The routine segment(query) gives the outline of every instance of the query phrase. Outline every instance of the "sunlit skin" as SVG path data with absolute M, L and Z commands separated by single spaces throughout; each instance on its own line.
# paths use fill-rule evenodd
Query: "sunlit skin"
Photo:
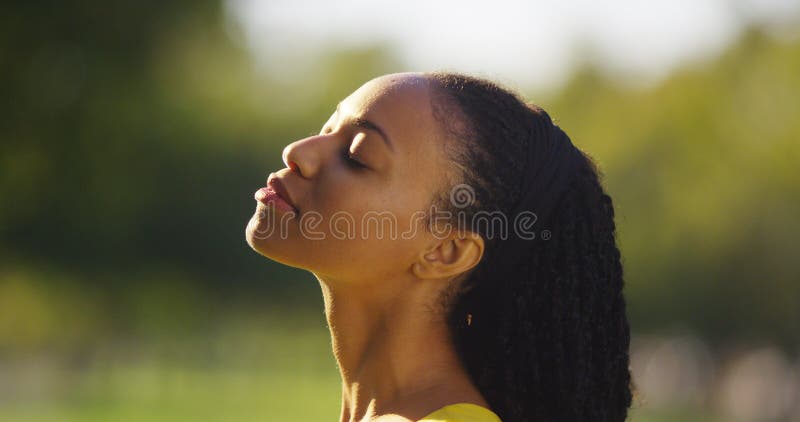
M 445 133 L 432 114 L 430 89 L 423 75 L 416 73 L 389 74 L 369 81 L 345 98 L 318 134 L 291 143 L 282 151 L 286 168 L 276 171 L 300 215 L 259 204 L 245 231 L 251 248 L 268 258 L 312 272 L 320 282 L 334 353 L 342 377 L 342 398 L 341 421 L 415 421 L 445 405 L 466 402 L 489 407 L 460 364 L 448 336 L 438 300 L 440 292 L 477 264 L 484 251 L 484 241 L 475 233 L 451 231 L 435 234 L 425 230 L 419 212 L 429 212 L 434 194 L 448 188 L 455 167 L 444 154 Z M 361 231 L 362 216 L 371 211 L 390 212 L 395 218 L 398 236 Z M 336 212 L 346 212 L 357 222 L 355 235 L 339 240 L 331 235 L 327 220 Z M 322 239 L 309 239 L 300 229 L 301 216 L 318 212 L 324 220 L 314 231 L 327 235 Z M 262 235 L 282 217 L 287 218 L 285 234 Z M 372 129 L 352 124 L 360 116 L 381 128 L 388 140 Z M 347 151 L 368 168 L 355 167 L 343 158 Z M 400 232 L 412 235 L 401 238 Z

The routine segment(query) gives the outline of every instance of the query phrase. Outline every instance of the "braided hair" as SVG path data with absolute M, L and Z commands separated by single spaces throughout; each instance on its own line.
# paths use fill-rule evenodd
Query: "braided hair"
M 455 204 L 443 188 L 434 205 L 459 215 L 459 227 L 483 212 L 497 210 L 509 215 L 522 206 L 535 204 L 537 231 L 533 240 L 521 242 L 492 233 L 492 226 L 464 227 L 480 233 L 485 240 L 485 253 L 478 265 L 443 293 L 442 302 L 452 342 L 469 376 L 490 405 L 504 422 L 535 421 L 625 421 L 632 398 L 629 365 L 629 329 L 623 294 L 623 272 L 617 243 L 612 200 L 601 186 L 599 172 L 592 159 L 573 146 L 544 110 L 521 99 L 517 94 L 491 81 L 453 72 L 425 72 L 425 77 L 431 82 L 433 114 L 447 134 L 446 153 L 458 170 L 447 179 L 470 187 L 473 199 L 469 205 Z M 553 153 L 555 147 L 564 148 L 567 153 Z

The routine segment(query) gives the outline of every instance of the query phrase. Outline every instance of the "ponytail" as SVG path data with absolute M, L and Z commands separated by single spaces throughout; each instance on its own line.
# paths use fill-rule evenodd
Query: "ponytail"
M 460 181 L 474 188 L 476 201 L 470 208 L 454 210 L 473 217 L 481 211 L 502 210 L 511 221 L 519 210 L 532 210 L 537 217 L 533 239 L 521 239 L 512 234 L 507 238 L 493 237 L 489 227 L 480 233 L 486 240 L 485 254 L 474 270 L 445 297 L 447 322 L 455 349 L 477 388 L 504 422 L 527 421 L 625 421 L 631 402 L 629 363 L 629 330 L 623 294 L 623 272 L 616 238 L 612 200 L 602 188 L 597 169 L 592 160 L 579 151 L 541 108 L 524 103 L 518 96 L 492 82 L 460 74 L 435 72 L 427 74 L 435 87 L 435 110 L 445 108 L 451 111 L 438 116 L 455 116 L 460 121 L 440 120 L 444 127 L 464 143 L 452 157 L 465 169 Z

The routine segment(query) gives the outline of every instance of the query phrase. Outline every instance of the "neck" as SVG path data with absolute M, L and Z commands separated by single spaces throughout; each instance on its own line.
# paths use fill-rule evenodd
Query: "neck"
M 342 401 L 341 422 L 368 421 L 386 414 L 395 414 L 416 420 L 445 405 L 460 402 L 471 402 L 488 407 L 462 367 L 449 339 L 447 328 L 436 300 L 435 283 L 387 282 L 383 286 L 398 286 L 395 290 L 378 292 L 370 287 L 349 285 L 318 277 L 323 291 L 326 316 L 332 339 L 333 351 L 342 377 Z

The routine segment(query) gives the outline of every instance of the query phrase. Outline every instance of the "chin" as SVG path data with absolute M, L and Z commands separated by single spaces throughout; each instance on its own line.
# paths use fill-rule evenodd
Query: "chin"
M 273 225 L 269 218 L 264 218 L 265 214 L 260 207 L 251 218 L 246 226 L 245 233 L 246 240 L 249 246 L 256 252 L 265 257 L 282 264 L 294 267 L 301 268 L 295 256 L 290 252 L 296 248 L 291 247 L 291 243 L 295 243 L 291 237 L 292 233 L 283 232 L 276 226 Z

